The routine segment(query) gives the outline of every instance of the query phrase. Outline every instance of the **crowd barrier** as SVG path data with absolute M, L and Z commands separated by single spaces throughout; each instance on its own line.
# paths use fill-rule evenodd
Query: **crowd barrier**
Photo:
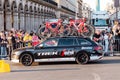
M 8 55 L 7 44 L 5 43 L 1 43 L 0 46 L 0 59 L 7 57 L 8 57 Z
M 14 49 L 25 47 L 29 46 L 29 44 L 24 42 L 16 42 L 18 43 L 11 44 L 1 43 L 0 46 L 0 59 L 10 59 L 11 61 L 11 54 Z
M 113 45 L 113 49 L 114 53 L 120 53 L 120 39 L 115 39 Z
M 107 43 L 107 40 L 103 40 L 99 43 L 103 46 L 103 49 L 104 53 L 116 55 L 116 54 L 120 54 L 120 39 L 111 39 L 110 41 L 109 39 Z M 107 49 L 107 50 L 106 51 L 106 49 Z

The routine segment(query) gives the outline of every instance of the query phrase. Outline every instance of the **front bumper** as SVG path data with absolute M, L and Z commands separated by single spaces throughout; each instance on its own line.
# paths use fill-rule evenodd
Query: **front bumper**
M 17 63 L 21 62 L 19 60 L 19 55 L 13 54 L 11 56 L 11 62 Z
M 21 62 L 20 61 L 16 59 L 12 59 L 11 62 L 17 63 Z

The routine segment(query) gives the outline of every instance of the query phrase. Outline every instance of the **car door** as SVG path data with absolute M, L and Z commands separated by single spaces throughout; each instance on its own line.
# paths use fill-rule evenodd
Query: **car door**
M 56 39 L 50 39 L 48 40 L 47 40 L 42 43 L 35 48 L 35 57 L 38 59 L 49 58 L 53 58 L 58 56 L 58 52 L 56 50 L 57 44 L 58 46 L 58 40 Z
M 56 48 L 59 53 L 59 57 L 63 57 L 61 58 L 68 57 L 72 57 L 74 54 L 74 49 L 75 43 L 75 39 L 71 38 L 60 38 L 58 43 L 58 47 Z
M 89 41 L 83 38 L 80 39 L 79 37 L 77 40 L 78 44 L 78 48 L 77 46 L 76 49 L 77 53 L 78 51 L 83 50 L 87 51 L 92 50 L 93 46 L 92 48 L 92 43 Z

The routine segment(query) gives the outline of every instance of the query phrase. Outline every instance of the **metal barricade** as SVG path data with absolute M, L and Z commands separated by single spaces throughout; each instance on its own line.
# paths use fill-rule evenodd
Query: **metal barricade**
M 33 45 L 29 42 L 25 43 L 27 42 L 17 42 L 13 44 L 1 43 L 0 46 L 0 59 L 2 59 L 6 58 L 11 60 L 11 55 L 12 51 L 19 48 L 28 47 L 32 46 Z
M 0 59 L 7 58 L 8 57 L 8 53 L 7 44 L 5 43 L 1 43 L 0 46 Z
M 8 54 L 10 61 L 11 59 L 11 55 L 12 51 L 16 49 L 25 47 L 25 43 L 23 42 L 17 42 L 13 44 L 8 46 Z
M 112 40 L 108 40 L 108 45 L 106 41 L 107 40 L 102 40 L 102 42 L 100 43 L 103 47 L 104 53 L 113 54 L 113 55 L 118 54 L 120 55 L 120 39 L 110 39 Z M 107 53 L 105 49 L 107 48 Z
M 15 46 L 15 49 L 25 47 L 25 43 L 23 42 L 17 42 Z
M 115 39 L 112 45 L 113 49 L 113 53 L 115 54 L 117 54 L 115 53 L 120 54 L 120 39 Z
M 13 50 L 20 48 L 27 47 L 26 44 L 27 43 L 21 42 L 17 42 L 13 44 L 11 44 L 1 43 L 0 46 L 0 59 L 10 59 L 11 61 L 11 54 Z

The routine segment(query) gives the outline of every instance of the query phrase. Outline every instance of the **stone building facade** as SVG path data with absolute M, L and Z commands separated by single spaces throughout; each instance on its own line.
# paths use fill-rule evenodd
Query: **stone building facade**
M 111 3 L 107 3 L 107 7 L 106 7 L 106 10 L 109 14 L 110 15 L 110 20 L 111 20 L 112 27 L 114 25 L 114 20 L 119 19 L 120 20 L 120 0 L 119 0 L 119 2 L 117 2 L 119 6 L 117 8 L 115 7 L 115 2 L 114 1 L 116 1 L 116 0 L 112 0 L 112 2 Z M 118 1 L 118 0 L 117 1 Z M 116 10 L 117 9 L 117 10 Z
M 83 0 L 53 0 L 58 3 L 58 5 L 59 13 L 56 15 L 63 17 L 63 14 L 65 18 L 65 16 L 68 17 L 72 17 L 77 18 L 82 17 L 82 6 Z M 65 9 L 67 10 L 67 12 L 63 10 L 63 11 L 60 10 Z
M 92 11 L 93 11 L 87 3 L 83 3 L 82 8 L 82 16 L 88 19 L 89 20 L 91 20 Z
M 0 0 L 0 31 L 5 30 L 10 30 L 12 28 L 18 29 L 22 29 L 28 31 L 33 30 L 37 30 L 38 28 L 42 23 L 44 21 L 47 19 L 54 18 L 65 18 L 71 16 L 75 16 L 75 12 L 74 8 L 69 9 L 69 8 L 63 5 L 64 6 L 59 7 L 59 5 L 62 5 L 58 3 L 57 0 L 56 1 L 52 0 Z

